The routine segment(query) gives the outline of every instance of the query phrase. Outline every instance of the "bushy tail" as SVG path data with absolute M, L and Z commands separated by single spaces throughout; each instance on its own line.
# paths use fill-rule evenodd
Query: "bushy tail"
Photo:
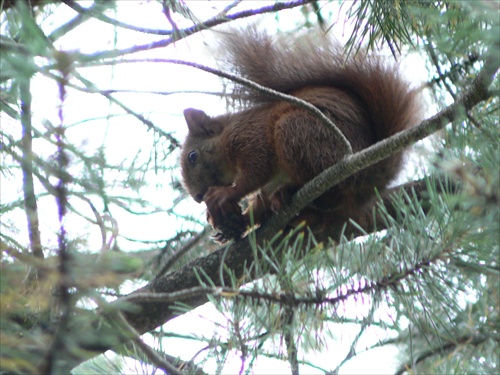
M 228 68 L 242 76 L 272 89 L 286 93 L 308 86 L 329 86 L 341 89 L 357 98 L 365 107 L 372 121 L 379 140 L 415 125 L 420 120 L 420 105 L 417 94 L 402 77 L 396 66 L 384 63 L 380 58 L 361 53 L 346 59 L 342 46 L 317 33 L 311 32 L 298 38 L 284 37 L 274 38 L 251 27 L 245 30 L 229 32 L 221 41 L 221 48 L 226 57 Z M 274 99 L 259 93 L 240 87 L 242 97 L 253 103 L 266 102 Z

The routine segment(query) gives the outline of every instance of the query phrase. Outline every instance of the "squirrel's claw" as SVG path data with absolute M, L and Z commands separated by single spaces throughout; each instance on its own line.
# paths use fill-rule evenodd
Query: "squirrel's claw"
M 224 233 L 220 231 L 216 231 L 212 236 L 215 241 L 222 244 L 227 243 L 230 239 L 229 237 L 228 239 Z
M 242 214 L 241 209 L 237 202 L 228 198 L 226 187 L 211 187 L 208 191 L 205 197 L 205 202 L 207 206 L 207 220 L 217 231 L 214 237 L 218 242 L 226 242 L 231 239 L 239 239 L 244 231 L 245 229 L 245 221 Z
M 242 232 L 237 229 L 233 228 L 225 227 L 222 231 L 220 228 L 216 228 L 217 231 L 212 236 L 216 242 L 223 244 L 228 242 L 233 239 L 236 241 L 240 239 L 241 239 L 242 233 Z

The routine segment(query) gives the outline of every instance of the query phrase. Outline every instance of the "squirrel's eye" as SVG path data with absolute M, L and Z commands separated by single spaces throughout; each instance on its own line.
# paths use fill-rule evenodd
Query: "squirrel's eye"
M 198 156 L 197 152 L 193 150 L 194 151 L 189 152 L 188 157 L 189 160 L 191 164 L 195 164 L 196 161 Z

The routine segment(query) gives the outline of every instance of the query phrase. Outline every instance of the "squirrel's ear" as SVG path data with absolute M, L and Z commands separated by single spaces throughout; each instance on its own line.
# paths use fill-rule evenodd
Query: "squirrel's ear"
M 214 130 L 212 125 L 211 127 L 212 120 L 205 112 L 197 109 L 189 108 L 184 110 L 184 115 L 189 131 L 190 135 L 205 136 L 210 136 L 215 134 Z

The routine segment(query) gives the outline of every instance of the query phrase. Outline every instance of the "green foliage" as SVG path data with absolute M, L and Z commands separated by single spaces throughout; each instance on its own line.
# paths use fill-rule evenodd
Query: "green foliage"
M 72 373 L 75 375 L 85 375 L 91 373 L 107 374 L 116 373 L 116 374 L 124 372 L 124 360 L 120 357 L 109 358 L 104 356 L 99 356 L 84 363 L 73 370 Z
M 175 67 L 165 63 L 158 72 L 151 62 L 158 56 L 176 53 L 186 37 L 202 29 L 262 13 L 271 13 L 277 29 L 290 29 L 288 14 L 294 14 L 300 32 L 316 23 L 332 28 L 341 10 L 351 28 L 347 50 L 388 46 L 394 54 L 415 48 L 427 62 L 429 116 L 457 100 L 472 87 L 489 56 L 499 53 L 497 13 L 488 2 L 359 1 L 342 4 L 300 2 L 240 11 L 245 2 L 199 11 L 204 4 L 174 1 L 66 3 L 30 8 L 25 1 L 0 8 L 0 60 L 1 182 L 0 285 L 1 373 L 117 373 L 129 371 L 133 362 L 141 372 L 231 372 L 259 372 L 259 366 L 269 359 L 300 372 L 336 373 L 357 360 L 359 354 L 377 348 L 397 347 L 399 354 L 395 373 L 498 373 L 500 295 L 499 235 L 500 231 L 499 112 L 498 77 L 489 89 L 489 99 L 455 116 L 450 124 L 422 146 L 429 155 L 417 172 L 426 176 L 424 191 L 403 191 L 393 196 L 390 204 L 378 204 L 373 210 L 377 231 L 360 223 L 350 223 L 340 240 L 320 243 L 304 228 L 261 241 L 255 231 L 248 234 L 252 254 L 234 269 L 213 260 L 238 257 L 210 240 L 203 212 L 186 197 L 179 180 L 177 155 L 183 110 L 199 95 L 191 92 L 187 101 L 178 101 L 192 86 L 177 87 Z M 129 294 L 135 290 L 152 299 L 142 311 Z M 149 324 L 144 332 L 124 320 L 134 314 Z M 209 317 L 199 318 L 191 309 L 209 300 Z M 153 329 L 177 315 L 190 320 L 188 324 L 175 324 Z M 91 46 L 72 35 L 91 35 L 95 28 L 100 33 Z M 182 340 L 190 342 L 184 354 L 171 353 Z M 131 68 L 121 60 L 145 53 Z M 326 350 L 336 354 L 327 363 L 320 358 Z M 193 79 L 198 91 L 206 76 Z M 139 10 L 151 16 L 147 21 L 137 16 Z M 191 288 L 190 271 L 200 289 Z M 183 71 L 183 82 L 196 73 Z M 159 92 L 150 81 L 168 89 Z M 112 347 L 115 353 L 96 357 Z M 281 7 L 298 7 L 281 14 Z

